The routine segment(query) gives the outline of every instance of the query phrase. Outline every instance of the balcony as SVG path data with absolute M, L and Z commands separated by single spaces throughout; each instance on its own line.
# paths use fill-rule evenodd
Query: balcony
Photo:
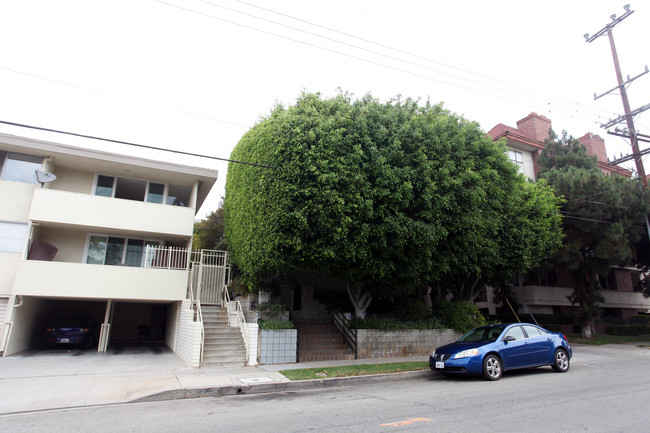
M 515 287 L 514 290 L 519 300 L 530 306 L 572 306 L 568 298 L 573 292 L 573 288 L 562 287 L 540 286 L 526 286 L 522 287 Z M 639 292 L 602 290 L 600 293 L 604 299 L 600 306 L 606 308 L 620 308 L 643 309 L 650 310 L 650 299 L 646 298 Z
M 83 227 L 97 231 L 128 232 L 173 236 L 188 238 L 192 236 L 193 229 L 194 209 L 190 208 L 121 199 L 110 198 L 50 189 L 35 189 L 29 215 L 29 219 L 44 225 L 51 224 Z
M 18 262 L 14 284 L 14 294 L 54 298 L 103 299 L 153 301 L 175 301 L 184 299 L 187 291 L 188 272 L 186 270 L 97 265 L 73 263 L 27 260 Z

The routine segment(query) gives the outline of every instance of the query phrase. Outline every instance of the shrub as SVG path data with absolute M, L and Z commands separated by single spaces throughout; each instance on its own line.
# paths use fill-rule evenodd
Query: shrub
M 463 333 L 475 327 L 485 325 L 487 322 L 485 318 L 479 311 L 475 305 L 467 301 L 453 301 L 442 300 L 437 302 L 434 308 L 434 315 L 436 310 L 440 316 L 443 325 Z
M 398 318 L 404 321 L 415 321 L 426 320 L 427 317 L 431 315 L 427 309 L 426 305 L 421 300 L 414 298 L 406 298 L 398 303 L 395 308 L 395 312 Z
M 638 324 L 631 324 L 629 325 L 607 325 L 605 329 L 606 334 L 610 335 L 629 336 L 633 336 L 646 335 L 650 334 L 650 325 Z
M 438 318 L 430 317 L 426 319 L 419 320 L 403 321 L 395 318 L 379 317 L 367 317 L 364 319 L 355 319 L 351 321 L 351 327 L 355 329 L 365 329 L 384 330 L 388 331 L 392 330 L 411 329 L 439 329 L 443 327 L 439 319 Z
M 287 320 L 265 319 L 267 320 L 259 320 L 258 322 L 260 329 L 265 330 L 274 330 L 293 329 L 294 327 L 294 322 Z

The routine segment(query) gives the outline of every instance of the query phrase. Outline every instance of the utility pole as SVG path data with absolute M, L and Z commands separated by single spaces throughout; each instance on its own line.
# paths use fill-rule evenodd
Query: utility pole
M 629 16 L 634 12 L 629 4 L 624 6 L 625 12 L 622 16 L 617 18 L 615 14 L 610 16 L 612 21 L 592 36 L 585 34 L 584 37 L 589 43 L 606 34 L 609 40 L 618 82 L 618 86 L 598 96 L 594 95 L 595 100 L 612 92 L 618 89 L 620 92 L 624 110 L 624 115 L 605 124 L 601 124 L 601 127 L 607 129 L 619 123 L 627 122 L 627 131 L 623 132 L 623 136 L 629 137 L 638 174 L 641 178 L 644 189 L 647 189 L 648 184 L 638 144 L 639 141 L 632 117 L 650 108 L 650 103 L 633 111 L 631 111 L 626 89 L 626 85 L 643 75 L 649 72 L 647 65 L 644 72 L 632 78 L 628 77 L 627 81 L 624 82 L 612 33 L 612 28 Z M 624 159 L 629 160 L 630 158 L 622 158 L 611 163 L 618 164 Z

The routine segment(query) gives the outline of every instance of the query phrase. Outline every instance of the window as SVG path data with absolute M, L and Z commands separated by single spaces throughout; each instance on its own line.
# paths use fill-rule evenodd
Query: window
M 0 222 L 0 252 L 21 253 L 23 250 L 25 239 L 27 235 L 27 223 Z
M 166 204 L 185 207 L 189 207 L 192 188 L 187 186 L 175 185 L 167 185 L 168 190 L 166 200 L 165 195 L 166 184 L 143 181 L 145 180 L 140 180 L 102 175 L 98 175 L 95 186 L 94 195 L 119 198 L 138 201 L 145 201 L 151 203 Z
M 534 326 L 528 325 L 524 325 L 523 327 L 528 337 L 536 337 L 541 335 L 545 335 L 545 334 L 541 329 Z
M 175 185 L 170 184 L 168 190 L 167 204 L 177 206 L 188 207 L 190 201 L 191 189 L 190 187 Z
M 515 164 L 516 164 L 520 173 L 523 173 L 524 171 L 523 157 L 522 152 L 510 149 L 508 152 L 509 159 Z
M 163 184 L 154 183 L 150 183 L 148 192 L 147 197 L 147 202 L 156 203 L 163 203 L 164 188 Z
M 515 338 L 515 340 L 521 340 L 526 338 L 522 329 L 520 326 L 515 326 L 508 331 L 504 337 L 505 338 L 510 336 Z
M 124 199 L 138 201 L 144 201 L 145 197 L 145 192 L 147 185 L 146 181 L 130 179 L 126 178 L 117 178 L 115 190 L 115 198 L 119 198 Z
M 135 239 L 97 235 L 91 235 L 88 244 L 88 250 L 86 260 L 86 264 L 121 265 L 139 267 L 143 266 L 143 262 L 146 248 L 147 245 L 156 246 L 160 245 L 160 241 L 147 241 L 139 239 Z
M 95 195 L 107 197 L 112 197 L 113 193 L 115 178 L 110 176 L 98 175 L 97 182 L 95 190 Z
M 35 156 L 8 152 L 0 152 L 0 171 L 2 180 L 36 184 L 38 183 L 36 177 L 35 172 L 43 167 L 42 166 L 43 158 Z

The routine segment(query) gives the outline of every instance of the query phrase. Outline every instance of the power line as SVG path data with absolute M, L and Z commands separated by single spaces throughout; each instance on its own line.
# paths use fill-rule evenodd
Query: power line
M 248 165 L 264 168 L 269 168 L 276 169 L 279 167 L 255 163 L 240 161 L 217 157 L 169 149 L 123 141 L 76 133 L 46 128 L 0 120 L 0 123 L 3 124 L 31 129 L 62 134 L 84 138 L 109 142 L 119 144 L 129 145 L 130 146 L 179 154 L 190 156 L 203 158 Z
M 390 65 L 333 49 L 325 47 L 309 42 L 237 22 L 185 7 L 177 5 L 160 0 L 153 0 L 159 3 L 195 14 L 203 16 L 237 26 L 304 45 L 378 66 L 454 87 L 521 105 L 528 105 L 526 102 L 505 97 L 498 94 L 494 94 L 480 90 L 449 82 L 416 72 L 399 67 Z M 441 72 L 436 70 L 391 56 L 326 37 L 289 26 L 229 8 L 201 0 L 214 6 L 233 11 L 238 13 L 282 26 L 290 28 L 294 30 L 312 35 L 338 43 L 354 47 L 356 49 L 373 53 L 399 61 L 436 72 Z M 522 95 L 513 92 L 505 91 L 527 100 L 533 99 L 542 102 L 546 102 L 550 105 L 549 101 Z M 597 121 L 557 111 L 561 115 L 596 123 Z M 454 77 L 462 81 L 468 81 L 482 85 L 486 84 L 464 78 Z M 498 90 L 503 91 L 503 89 L 496 88 L 493 86 L 486 86 Z M 588 113 L 582 114 L 596 116 Z
M 154 107 L 161 108 L 187 115 L 214 121 L 222 123 L 247 129 L 250 127 L 232 122 L 199 114 L 149 102 L 111 93 L 74 84 L 58 80 L 53 79 L 30 73 L 10 68 L 0 65 L 0 69 L 34 78 L 88 91 L 104 95 Z
M 369 39 L 338 30 L 299 18 L 251 3 L 241 0 L 234 0 L 240 3 L 265 11 L 322 29 L 384 48 L 403 54 L 465 73 L 511 87 L 537 94 L 547 96 L 542 92 L 497 79 L 465 69 L 461 68 L 401 49 L 377 42 L 373 41 Z M 356 48 L 364 50 L 363 48 L 333 39 L 272 21 L 216 4 L 206 0 L 198 0 L 205 3 L 249 16 L 255 18 L 300 31 L 346 45 L 352 46 Z M 371 50 L 366 50 L 372 53 L 377 54 L 406 63 L 458 78 L 451 74 L 433 69 L 414 63 L 390 56 Z M 586 108 L 605 113 L 610 113 L 610 111 L 594 107 L 592 108 L 586 107 Z M 575 102 L 569 100 L 557 97 L 552 98 L 572 104 Z M 465 80 L 479 84 L 485 84 L 471 80 Z M 566 105 L 565 108 L 571 108 Z

